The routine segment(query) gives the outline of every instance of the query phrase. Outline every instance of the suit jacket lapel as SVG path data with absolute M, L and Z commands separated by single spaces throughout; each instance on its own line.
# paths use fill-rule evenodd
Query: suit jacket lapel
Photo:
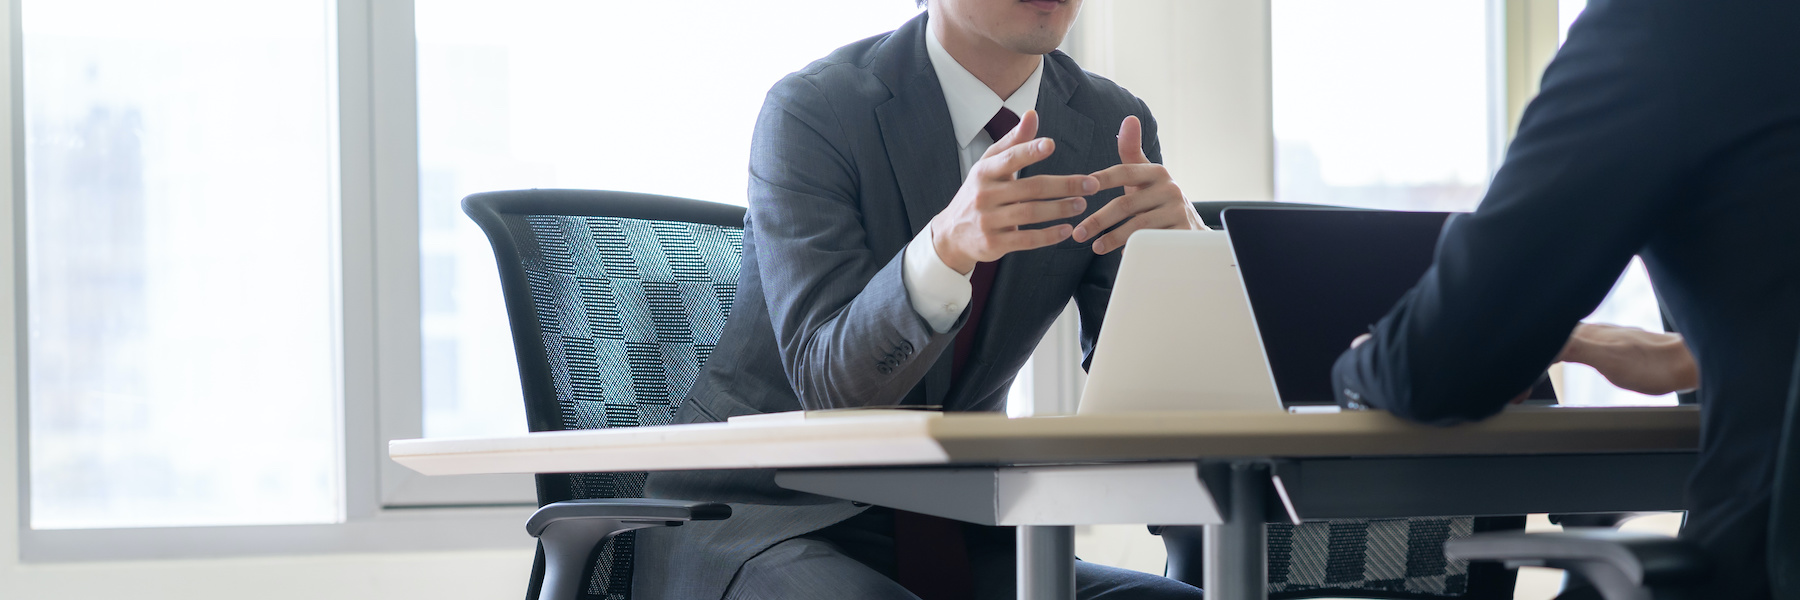
M 894 96 L 875 109 L 884 145 L 905 205 L 911 233 L 916 236 L 935 215 L 945 208 L 960 186 L 958 149 L 946 101 L 925 47 L 926 17 L 922 15 L 903 25 L 873 60 L 873 71 L 889 88 Z
M 1043 309 L 1058 311 L 1069 299 L 1048 297 L 1032 289 L 1041 273 L 1057 266 L 1049 263 L 1053 258 L 1044 252 L 1021 252 L 1007 255 L 1000 260 L 988 306 L 976 333 L 973 360 L 980 361 L 999 345 L 1026 343 L 1015 338 L 1023 331 L 1034 331 L 1035 324 L 1026 317 L 1042 313 L 1029 303 L 1052 303 L 1058 306 Z M 1053 56 L 1046 56 L 1036 109 L 1040 116 L 1039 137 L 1048 137 L 1055 141 L 1056 149 L 1050 157 L 1021 171 L 1021 177 L 1043 174 L 1065 174 L 1086 173 L 1087 147 L 1092 139 L 1093 119 L 1067 105 L 1076 88 L 1080 74 L 1070 72 Z M 951 391 L 953 395 L 944 405 L 961 410 L 995 410 L 1003 407 L 973 405 L 986 390 L 974 386 L 962 385 Z M 975 373 L 976 365 L 971 365 L 970 380 L 983 376 L 990 368 L 981 368 Z
M 917 236 L 948 204 L 961 185 L 958 149 L 947 105 L 925 46 L 927 16 L 923 14 L 902 25 L 872 60 L 871 70 L 890 90 L 894 97 L 876 107 L 876 115 L 886 153 L 902 197 L 911 236 Z M 925 377 L 926 405 L 943 405 L 951 383 L 952 352 L 945 351 Z

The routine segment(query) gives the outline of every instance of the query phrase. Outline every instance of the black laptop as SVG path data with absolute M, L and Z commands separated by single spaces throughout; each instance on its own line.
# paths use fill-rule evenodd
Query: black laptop
M 1439 235 L 1454 213 L 1302 208 L 1284 208 L 1274 205 L 1269 208 L 1230 208 L 1222 215 L 1280 399 L 1287 407 L 1336 404 L 1330 370 L 1353 338 L 1370 330 L 1416 283 L 1432 264 Z M 1532 404 L 1555 403 L 1555 394 L 1547 379 L 1541 379 L 1530 396 Z

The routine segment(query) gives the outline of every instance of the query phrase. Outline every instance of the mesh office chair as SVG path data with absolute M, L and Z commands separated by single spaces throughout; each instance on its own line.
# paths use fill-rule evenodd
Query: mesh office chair
M 540 431 L 667 425 L 716 344 L 735 296 L 742 251 L 743 208 L 692 200 L 631 193 L 570 190 L 525 190 L 474 194 L 462 201 L 465 212 L 483 229 L 495 252 L 517 357 L 529 430 Z M 539 510 L 528 523 L 528 531 L 541 540 L 527 600 L 629 600 L 634 529 L 727 518 L 731 510 L 724 504 L 643 499 L 644 473 L 538 474 Z
M 1315 521 L 1298 524 L 1270 523 L 1267 527 L 1269 577 L 1268 588 L 1270 599 L 1334 597 L 1479 600 L 1512 598 L 1517 574 L 1496 565 L 1446 559 L 1443 550 L 1446 542 L 1479 532 L 1523 530 L 1524 516 Z M 1168 552 L 1168 576 L 1198 586 L 1202 585 L 1203 527 L 1155 527 Z M 1194 208 L 1209 227 L 1223 230 L 1222 211 L 1234 207 L 1345 208 L 1330 206 L 1259 201 L 1195 202 Z
M 1709 577 L 1709 560 L 1698 548 L 1684 540 L 1652 534 L 1623 532 L 1600 528 L 1575 528 L 1556 533 L 1522 533 L 1490 534 L 1459 540 L 1448 547 L 1449 554 L 1465 560 L 1502 561 L 1508 566 L 1544 566 L 1566 570 L 1586 581 L 1606 600 L 1670 600 L 1696 598 L 1688 587 Z M 1779 441 L 1769 518 L 1767 555 L 1772 597 L 1778 600 L 1800 600 L 1800 360 L 1796 360 Z

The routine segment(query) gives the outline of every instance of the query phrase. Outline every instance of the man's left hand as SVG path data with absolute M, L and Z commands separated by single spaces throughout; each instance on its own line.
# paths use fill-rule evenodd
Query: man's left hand
M 1173 229 L 1208 230 L 1164 166 L 1150 161 L 1141 148 L 1141 124 L 1135 115 L 1123 119 L 1118 137 L 1120 164 L 1092 174 L 1099 182 L 1100 189 L 1123 187 L 1124 193 L 1106 204 L 1074 228 L 1073 239 L 1084 243 L 1111 227 L 1119 226 L 1094 241 L 1092 246 L 1095 254 L 1105 254 L 1122 247 L 1133 232 L 1142 229 Z

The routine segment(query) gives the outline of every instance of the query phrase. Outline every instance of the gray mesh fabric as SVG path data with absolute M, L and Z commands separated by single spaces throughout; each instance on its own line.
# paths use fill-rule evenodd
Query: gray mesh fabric
M 1443 547 L 1448 539 L 1469 536 L 1475 527 L 1473 517 L 1423 518 L 1305 522 L 1299 525 L 1275 524 L 1268 525 L 1269 571 L 1269 592 L 1288 595 L 1316 590 L 1356 590 L 1421 597 L 1460 597 L 1468 591 L 1468 562 L 1444 558 Z
M 701 224 L 602 217 L 507 215 L 507 226 L 527 247 L 520 252 L 551 372 L 563 430 L 668 425 L 716 344 L 735 296 L 743 246 L 741 229 Z M 634 536 L 627 532 L 608 542 L 600 551 L 587 597 L 608 600 L 629 599 Z M 590 473 L 570 476 L 574 498 L 637 497 L 643 495 L 644 473 Z

